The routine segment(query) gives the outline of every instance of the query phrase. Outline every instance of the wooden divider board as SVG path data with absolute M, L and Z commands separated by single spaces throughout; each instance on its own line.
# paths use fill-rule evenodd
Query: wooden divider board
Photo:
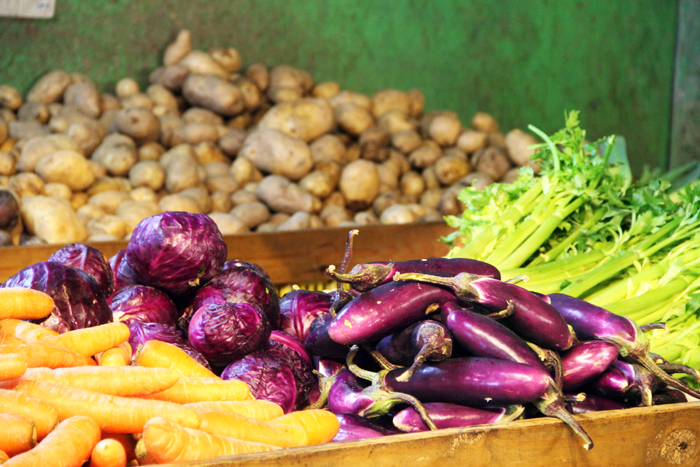
M 346 241 L 350 228 L 325 228 L 299 231 L 263 233 L 252 233 L 224 237 L 228 247 L 228 259 L 238 259 L 258 264 L 266 270 L 275 284 L 288 284 L 326 280 L 325 269 L 330 264 L 340 265 L 343 258 Z M 354 240 L 354 251 L 350 265 L 371 261 L 394 261 L 445 256 L 448 251 L 447 245 L 439 241 L 440 237 L 451 233 L 455 230 L 442 223 L 358 226 L 359 233 Z M 47 259 L 63 245 L 43 245 L 39 246 L 0 247 L 0 281 L 4 281 L 24 267 Z M 90 244 L 100 249 L 108 258 L 127 246 L 127 242 L 102 242 Z
M 579 415 L 575 416 L 594 441 L 594 447 L 589 451 L 584 450 L 581 440 L 559 420 L 546 418 L 517 421 L 499 425 L 488 425 L 466 428 L 441 430 L 434 432 L 406 434 L 350 442 L 336 443 L 188 463 L 193 466 L 220 467 L 482 467 L 488 466 L 499 467 L 688 467 L 700 465 L 700 402 L 692 402 Z

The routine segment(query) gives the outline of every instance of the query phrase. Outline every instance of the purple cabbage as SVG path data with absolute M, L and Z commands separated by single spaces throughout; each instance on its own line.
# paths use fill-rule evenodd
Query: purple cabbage
M 114 284 L 114 290 L 117 291 L 124 287 L 131 285 L 139 285 L 139 282 L 134 271 L 129 265 L 126 253 L 126 249 L 122 249 L 109 259 L 109 264 L 112 271 Z
M 266 270 L 257 264 L 240 260 L 229 260 L 225 262 L 223 269 L 224 270 L 232 269 L 238 267 L 245 267 L 251 269 L 260 274 L 270 280 L 270 277 Z
M 286 362 L 265 351 L 261 351 L 248 355 L 226 367 L 220 377 L 225 380 L 239 380 L 247 383 L 254 398 L 266 400 L 276 403 L 282 408 L 285 413 L 290 413 L 294 408 L 297 393 L 294 373 Z
M 324 292 L 299 289 L 293 290 L 285 294 L 279 299 L 280 313 L 280 329 L 299 338 L 301 341 L 305 341 L 310 329 L 311 322 L 320 315 L 329 312 L 333 299 L 332 295 Z
M 287 362 L 294 374 L 296 384 L 297 394 L 295 402 L 295 410 L 300 410 L 307 406 L 318 398 L 319 393 L 318 386 L 318 378 L 313 372 L 313 362 L 304 348 L 303 344 L 297 337 L 281 331 L 271 331 L 269 346 L 267 352 Z
M 206 358 L 189 344 L 178 329 L 171 325 L 159 323 L 148 323 L 135 320 L 132 320 L 126 323 L 130 330 L 129 343 L 132 349 L 132 354 L 136 354 L 139 346 L 150 340 L 156 340 L 175 345 L 185 351 L 188 355 L 207 368 L 211 370 L 209 363 Z
M 36 320 L 44 326 L 59 333 L 108 323 L 113 321 L 113 316 L 102 291 L 93 277 L 82 270 L 67 266 L 60 263 L 46 261 L 36 263 L 21 270 L 5 282 L 4 287 L 26 287 L 44 292 L 51 296 L 55 303 L 54 311 L 44 320 Z
M 158 323 L 176 326 L 178 317 L 178 311 L 175 305 L 165 293 L 158 289 L 142 285 L 131 285 L 123 287 L 115 292 L 109 299 L 109 305 L 114 315 L 115 320 L 126 322 L 133 320 L 149 323 Z
M 184 296 L 194 292 L 202 285 L 219 273 L 222 269 L 227 257 L 227 246 L 217 226 L 211 218 L 205 215 L 175 211 L 168 211 L 144 219 L 135 228 L 127 246 L 128 261 L 140 283 L 158 288 L 173 296 Z
M 248 303 L 256 305 L 262 310 L 270 324 L 272 330 L 279 329 L 280 313 L 279 300 L 276 289 L 270 280 L 249 268 L 239 266 L 229 269 L 218 274 L 197 291 L 192 304 L 193 310 L 197 310 L 203 306 L 212 303 L 228 302 L 235 303 Z
M 109 264 L 103 253 L 95 247 L 79 243 L 73 243 L 61 248 L 49 257 L 48 261 L 60 263 L 83 271 L 91 275 L 95 280 L 105 296 L 109 296 L 114 290 L 114 283 L 113 274 Z
M 222 302 L 224 303 L 211 303 L 197 309 L 189 323 L 188 334 L 190 345 L 198 351 L 214 365 L 226 365 L 242 357 L 265 347 L 270 336 L 270 325 L 262 311 L 255 304 Z

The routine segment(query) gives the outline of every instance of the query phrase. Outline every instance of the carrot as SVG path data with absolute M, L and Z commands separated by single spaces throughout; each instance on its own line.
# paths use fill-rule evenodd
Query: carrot
M 45 338 L 59 335 L 57 332 L 36 324 L 18 319 L 11 319 L 0 320 L 0 335 L 9 335 L 17 337 L 28 343 L 34 342 Z
M 41 440 L 59 424 L 59 412 L 53 405 L 41 399 L 17 391 L 0 389 L 0 412 L 4 413 L 22 415 L 29 417 L 34 421 L 37 431 L 37 438 Z
M 278 404 L 265 400 L 251 400 L 247 401 L 210 401 L 190 403 L 185 405 L 192 408 L 199 413 L 207 411 L 215 410 L 234 413 L 258 420 L 263 421 L 268 421 L 284 415 L 284 411 Z
M 44 466 L 79 467 L 88 459 L 94 447 L 100 439 L 100 430 L 95 421 L 88 417 L 80 416 L 75 416 L 62 421 L 47 437 L 31 450 L 13 457 L 3 465 L 10 467 L 25 467 Z
M 285 448 L 303 446 L 308 445 L 308 438 L 305 430 L 301 426 L 280 424 L 261 421 L 230 412 L 215 411 L 199 412 L 201 423 L 199 429 L 209 433 L 246 441 L 261 443 Z
M 1 450 L 0 451 L 0 464 L 1 464 L 8 460 L 9 458 L 8 454 Z
M 128 326 L 123 323 L 108 323 L 101 325 L 69 331 L 55 337 L 50 340 L 50 344 L 65 348 L 86 357 L 91 357 L 96 354 L 105 351 L 126 341 L 129 337 L 130 332 Z
M 119 433 L 109 433 L 103 431 L 102 434 L 101 440 L 109 439 L 120 443 L 125 452 L 127 462 L 130 462 L 136 459 L 135 448 L 136 444 L 136 440 L 132 434 Z
M 137 462 L 139 466 L 144 465 L 148 465 L 157 464 L 154 458 L 150 455 L 146 449 L 144 443 L 144 441 L 141 437 L 136 444 L 135 450 Z
M 23 319 L 41 319 L 50 315 L 54 308 L 54 300 L 47 294 L 41 291 L 23 287 L 8 287 L 4 288 L 0 288 L 0 319 L 10 318 Z
M 47 368 L 31 368 L 20 378 L 9 383 L 14 387 L 22 381 L 43 381 L 101 393 L 125 397 L 139 397 L 161 392 L 171 387 L 180 379 L 180 375 L 174 371 L 162 368 L 152 368 L 127 366 L 123 367 L 111 367 L 89 366 L 51 369 Z
M 223 456 L 229 456 L 241 454 L 277 450 L 277 447 L 259 443 L 248 442 L 208 433 L 195 429 L 186 428 L 161 417 L 157 417 L 148 421 L 143 431 L 143 442 L 141 447 L 137 443 L 137 448 L 142 447 L 159 463 L 172 463 L 199 460 L 205 460 Z
M 272 423 L 289 424 L 300 426 L 305 430 L 308 437 L 308 445 L 313 445 L 326 443 L 331 441 L 339 431 L 340 424 L 335 414 L 329 411 L 320 409 L 312 409 L 308 410 L 297 411 L 286 414 L 271 421 Z
M 4 381 L 21 377 L 26 371 L 27 367 L 27 363 L 25 359 L 19 355 L 9 353 L 11 354 L 0 354 L 0 381 Z
M 143 397 L 150 399 L 163 400 L 182 404 L 205 401 L 241 401 L 248 400 L 252 397 L 248 386 L 245 382 L 234 380 L 229 381 L 218 378 L 182 377 L 171 387 L 161 392 L 148 395 Z
M 127 458 L 125 450 L 122 444 L 116 440 L 107 438 L 99 441 L 93 449 L 92 452 L 89 467 L 125 467 L 127 462 Z
M 0 413 L 0 449 L 6 453 L 11 457 L 29 450 L 35 446 L 37 442 L 36 424 L 30 418 L 22 415 Z
M 96 355 L 96 358 L 99 366 L 127 366 L 131 364 L 132 354 L 132 349 L 128 341 L 126 341 L 118 345 Z
M 96 392 L 73 388 L 41 381 L 22 381 L 15 388 L 19 391 L 43 399 L 56 407 L 62 420 L 77 415 L 86 415 L 94 419 L 103 431 L 117 433 L 136 433 L 142 430 L 147 420 L 156 416 L 162 416 L 188 427 L 197 428 L 200 422 L 199 417 L 193 409 L 171 402 L 137 398 L 131 398 L 102 394 Z
M 156 340 L 149 340 L 139 348 L 134 358 L 134 363 L 139 366 L 167 368 L 179 372 L 182 376 L 191 377 L 202 377 L 219 378 L 215 374 L 188 355 L 185 351 L 174 345 Z
M 61 367 L 84 366 L 95 366 L 96 362 L 92 358 L 86 357 L 61 347 L 47 344 L 45 340 L 29 344 L 10 342 L 0 345 L 0 354 L 8 354 L 12 353 L 20 355 L 26 362 L 28 368 L 41 367 L 57 368 Z

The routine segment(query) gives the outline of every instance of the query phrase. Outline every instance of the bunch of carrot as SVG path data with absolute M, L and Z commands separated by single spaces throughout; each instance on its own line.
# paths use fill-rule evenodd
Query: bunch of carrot
M 7 466 L 81 466 L 88 460 L 91 467 L 104 467 L 183 462 L 330 442 L 339 430 L 339 423 L 335 415 L 325 410 L 306 410 L 287 414 L 275 403 L 253 398 L 244 382 L 223 380 L 174 345 L 158 341 L 147 341 L 134 356 L 128 343 L 129 329 L 122 323 L 111 323 L 59 334 L 25 320 L 45 318 L 53 311 L 53 300 L 45 293 L 23 288 L 0 288 L 0 462 Z

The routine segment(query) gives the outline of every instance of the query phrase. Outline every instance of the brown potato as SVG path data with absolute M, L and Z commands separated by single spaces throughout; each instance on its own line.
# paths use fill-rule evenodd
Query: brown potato
M 242 64 L 242 59 L 238 50 L 234 48 L 229 47 L 227 48 L 216 48 L 209 51 L 209 55 L 223 68 L 229 73 L 234 73 L 238 72 Z
M 268 68 L 263 64 L 259 63 L 255 63 L 250 65 L 246 70 L 245 75 L 247 78 L 254 82 L 261 91 L 266 91 L 269 86 L 270 80 L 270 74 Z
M 379 192 L 380 184 L 379 172 L 375 163 L 364 159 L 360 159 L 346 165 L 343 170 L 339 183 L 340 190 L 346 200 L 346 205 L 351 209 L 356 211 L 363 210 L 371 206 Z
M 216 77 L 225 80 L 229 78 L 229 72 L 208 53 L 200 50 L 192 50 L 177 63 L 184 66 L 189 70 L 191 74 L 208 75 Z
M 10 110 L 15 110 L 19 109 L 23 102 L 22 96 L 18 89 L 10 85 L 2 84 L 0 87 L 0 107 L 4 107 Z
M 334 123 L 334 117 L 332 109 L 326 100 L 315 98 L 304 98 L 292 101 L 279 103 L 266 112 L 258 124 L 259 128 L 276 130 L 307 142 L 311 141 L 332 130 Z
M 110 134 L 102 140 L 102 142 L 92 153 L 91 160 L 105 167 L 109 174 L 115 176 L 126 176 L 138 161 L 138 156 L 135 141 L 128 136 L 119 134 Z
M 393 146 L 405 154 L 407 154 L 418 148 L 423 141 L 418 132 L 413 129 L 409 129 L 393 133 L 391 142 Z
M 210 74 L 203 74 L 191 73 L 185 79 L 182 88 L 183 95 L 190 104 L 206 108 L 224 116 L 233 116 L 243 111 L 245 107 L 245 103 L 241 90 L 235 85 L 217 76 Z
M 269 77 L 269 88 L 284 88 L 297 90 L 302 95 L 307 94 L 313 87 L 313 81 L 310 72 L 285 65 L 280 65 L 272 67 Z
M 313 161 L 316 162 L 324 160 L 334 160 L 344 164 L 346 158 L 347 150 L 340 137 L 333 134 L 326 134 L 317 139 L 310 144 L 310 148 Z
M 400 179 L 400 190 L 403 195 L 408 195 L 414 197 L 419 197 L 425 190 L 425 181 L 421 175 L 417 172 L 413 171 L 409 171 L 403 175 Z
M 512 168 L 511 163 L 504 151 L 495 147 L 489 147 L 478 151 L 472 157 L 471 162 L 475 170 L 488 176 L 494 180 L 499 180 Z
M 411 110 L 411 99 L 407 93 L 396 89 L 385 89 L 374 94 L 371 99 L 372 106 L 371 111 L 375 118 L 379 117 L 391 110 L 398 110 L 408 115 Z
M 257 187 L 256 192 L 257 198 L 275 211 L 290 214 L 300 211 L 311 212 L 317 212 L 321 206 L 320 200 L 304 190 L 290 180 L 278 175 L 270 175 L 262 179 Z
M 336 95 L 341 91 L 340 86 L 337 82 L 327 81 L 328 82 L 319 83 L 315 85 L 311 93 L 312 96 L 326 99 L 330 99 Z
M 499 126 L 497 122 L 490 114 L 483 112 L 477 112 L 473 117 L 471 123 L 472 126 L 475 130 L 480 131 L 487 133 L 495 132 L 499 130 Z
M 88 201 L 88 205 L 94 206 L 98 208 L 103 212 L 107 214 L 115 214 L 121 203 L 132 200 L 129 194 L 118 190 L 110 190 L 108 191 L 102 191 L 91 196 Z
M 149 83 L 154 84 L 159 84 L 164 86 L 170 90 L 178 93 L 182 88 L 182 86 L 186 78 L 190 73 L 189 69 L 185 66 L 180 64 L 175 64 L 170 66 L 158 67 L 152 71 L 149 76 Z
M 95 177 L 86 158 L 81 153 L 70 150 L 58 150 L 42 158 L 36 163 L 35 170 L 38 175 L 47 183 L 64 183 L 74 191 L 81 191 L 88 188 L 94 182 Z
M 22 121 L 35 121 L 43 125 L 47 123 L 51 115 L 47 106 L 40 102 L 26 102 L 17 110 L 17 120 Z
M 276 175 L 281 175 L 291 180 L 297 180 L 308 174 L 313 166 L 313 162 L 310 148 L 303 140 L 273 129 L 265 128 L 260 128 L 247 136 L 243 146 L 239 152 L 238 158 L 245 158 L 251 161 L 260 171 Z
M 130 107 L 121 110 L 116 113 L 113 124 L 116 130 L 123 134 L 127 135 L 134 139 L 139 145 L 148 142 L 157 141 L 160 135 L 161 127 L 160 128 L 161 121 L 150 111 L 144 108 L 138 107 Z
M 411 166 L 415 168 L 424 168 L 430 166 L 438 160 L 442 153 L 440 146 L 432 140 L 426 140 L 416 149 L 409 154 L 408 159 Z
M 22 199 L 21 211 L 23 223 L 28 233 L 37 236 L 50 244 L 66 244 L 85 241 L 87 237 L 87 231 L 72 208 L 70 202 L 61 198 L 42 196 L 27 196 Z
M 291 231 L 309 229 L 311 222 L 311 215 L 306 212 L 301 211 L 295 213 L 287 220 L 283 223 L 278 226 L 278 231 Z
M 380 223 L 385 225 L 390 224 L 407 224 L 415 222 L 416 218 L 412 210 L 408 206 L 401 204 L 396 204 L 391 206 L 390 206 L 383 211 L 380 217 Z
M 352 102 L 348 102 L 334 108 L 334 115 L 338 125 L 342 130 L 352 135 L 356 136 L 361 134 L 370 128 L 374 125 L 374 118 L 368 109 L 362 107 Z
M 10 176 L 16 174 L 16 164 L 15 159 L 11 153 L 4 151 L 0 151 L 0 175 L 5 176 Z
M 513 129 L 505 136 L 505 144 L 508 155 L 513 163 L 520 166 L 530 165 L 530 160 L 536 150 L 530 146 L 538 144 L 537 140 L 531 135 L 519 129 Z
M 10 121 L 8 125 L 8 137 L 16 140 L 27 139 L 40 136 L 48 135 L 51 131 L 50 127 L 41 124 L 41 123 L 34 121 Z
M 468 154 L 472 154 L 486 146 L 488 142 L 488 134 L 484 132 L 478 131 L 471 129 L 465 129 L 460 135 L 456 143 L 457 147 Z
M 102 112 L 102 95 L 93 82 L 74 82 L 65 89 L 63 97 L 63 101 L 65 105 L 75 107 L 81 112 L 93 118 L 99 118 Z
M 408 115 L 399 110 L 390 110 L 377 119 L 377 123 L 378 127 L 383 129 L 392 135 L 399 132 L 414 130 L 417 125 Z
M 122 99 L 141 92 L 140 86 L 137 81 L 131 78 L 128 77 L 120 79 L 116 84 L 115 87 L 115 93 L 117 98 Z
M 161 164 L 156 161 L 141 161 L 132 166 L 132 167 L 128 173 L 130 182 L 133 187 L 147 187 L 155 191 L 159 190 L 164 186 L 165 180 L 165 171 Z
M 59 101 L 68 86 L 73 83 L 73 77 L 68 73 L 62 70 L 54 70 L 42 76 L 33 86 L 27 94 L 27 101 L 33 101 L 40 102 L 44 104 L 48 104 Z
M 210 194 L 211 200 L 212 211 L 217 212 L 227 212 L 232 209 L 233 205 L 230 194 L 222 191 L 215 191 Z
M 229 157 L 235 157 L 243 146 L 244 143 L 247 136 L 247 132 L 241 129 L 229 129 L 226 133 L 219 138 L 218 143 L 219 148 Z
M 465 159 L 467 158 L 460 155 L 452 153 L 452 154 L 443 155 L 434 164 L 436 176 L 440 183 L 444 186 L 450 185 L 456 182 L 468 174 L 471 170 L 471 164 Z
M 164 52 L 163 61 L 164 65 L 171 65 L 176 63 L 183 59 L 192 49 L 191 32 L 186 29 L 182 29 L 178 33 L 174 41 L 167 46 Z
M 316 197 L 324 198 L 334 191 L 337 181 L 328 173 L 318 170 L 316 170 L 303 177 L 299 182 L 299 186 Z
M 230 210 L 230 214 L 234 215 L 239 219 L 250 229 L 254 228 L 270 219 L 271 214 L 267 206 L 261 202 L 257 201 L 253 201 L 249 202 L 243 203 L 237 205 Z

